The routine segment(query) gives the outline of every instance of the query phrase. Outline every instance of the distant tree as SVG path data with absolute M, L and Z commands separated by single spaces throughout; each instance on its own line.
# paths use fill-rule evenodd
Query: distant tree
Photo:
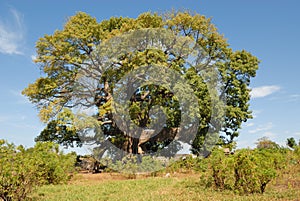
M 256 143 L 258 149 L 277 149 L 281 147 L 276 143 L 272 141 L 267 137 L 263 137 L 259 139 L 258 139 Z
M 292 136 L 291 138 L 287 138 L 287 146 L 289 146 L 291 148 L 295 148 L 297 145 L 296 141 Z

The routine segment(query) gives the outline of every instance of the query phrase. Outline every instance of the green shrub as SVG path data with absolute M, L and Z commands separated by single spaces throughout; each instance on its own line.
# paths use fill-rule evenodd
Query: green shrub
M 3 140 L 0 140 L 0 197 L 4 200 L 23 200 L 36 186 L 44 184 L 56 184 L 66 182 L 69 178 L 69 173 L 74 170 L 74 166 L 76 157 L 74 154 L 69 154 L 65 155 L 59 152 L 58 145 L 49 142 L 43 143 L 39 142 L 32 148 L 26 149 L 22 146 L 17 147 L 13 144 L 8 143 Z
M 70 173 L 74 172 L 75 168 L 76 154 L 72 153 L 65 155 L 59 151 L 58 145 L 51 142 L 37 142 L 34 148 L 31 148 L 25 151 L 28 157 L 24 157 L 34 159 L 32 166 L 34 166 L 37 171 L 37 176 L 41 184 L 53 184 L 66 183 L 69 179 Z
M 266 187 L 269 182 L 276 177 L 276 171 L 275 167 L 274 158 L 272 155 L 267 155 L 268 151 L 254 150 L 254 151 L 247 149 L 243 149 L 238 151 L 235 155 L 235 163 L 234 167 L 235 177 L 235 190 L 242 194 L 255 193 L 264 193 Z
M 294 156 L 298 163 L 300 163 L 300 146 L 296 146 L 294 149 Z
M 219 190 L 232 190 L 240 194 L 260 193 L 264 193 L 266 187 L 269 182 L 276 177 L 276 170 L 284 168 L 285 161 L 283 159 L 283 154 L 279 152 L 272 152 L 271 150 L 263 149 L 254 149 L 256 150 L 244 149 L 239 150 L 233 155 L 225 155 L 223 149 L 215 149 L 211 154 L 206 160 L 208 164 L 208 168 L 206 172 L 202 174 L 201 183 L 208 187 L 213 187 Z
M 160 161 L 150 156 L 140 156 L 140 159 L 136 156 L 132 155 L 127 155 L 120 161 L 113 162 L 106 159 L 106 163 L 108 163 L 108 167 L 113 170 L 119 172 L 123 173 L 128 178 L 136 178 L 137 173 L 152 173 L 154 176 L 157 171 L 161 170 L 164 166 L 163 162 Z
M 215 149 L 207 159 L 203 159 L 207 162 L 207 168 L 208 168 L 206 172 L 202 174 L 201 182 L 207 187 L 213 187 L 219 190 L 232 189 L 234 186 L 235 181 L 234 178 L 234 160 L 232 156 L 230 155 L 227 156 L 222 149 Z
M 169 164 L 166 169 L 167 172 L 180 172 L 184 173 L 197 172 L 202 172 L 206 171 L 207 167 L 207 165 L 206 161 L 199 157 L 194 158 L 191 156 L 187 156 L 187 157 L 179 159 L 180 160 L 170 160 Z
M 35 171 L 33 168 L 29 168 L 29 166 L 25 165 L 22 152 L 24 148 L 20 147 L 16 147 L 12 144 L 8 143 L 1 139 L 0 144 L 0 197 L 4 200 L 21 200 L 25 198 L 27 194 L 31 191 L 37 182 L 35 175 Z M 30 160 L 29 158 L 25 160 Z
M 141 161 L 138 165 L 138 171 L 141 172 L 156 172 L 162 169 L 163 167 L 164 169 L 164 165 L 163 162 L 150 156 L 145 156 L 141 158 Z

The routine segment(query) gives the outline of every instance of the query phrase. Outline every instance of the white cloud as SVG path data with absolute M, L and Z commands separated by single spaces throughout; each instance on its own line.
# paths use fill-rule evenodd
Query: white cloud
M 263 86 L 255 88 L 254 87 L 250 93 L 251 97 L 252 98 L 260 98 L 265 97 L 274 93 L 280 90 L 280 87 L 275 85 L 271 85 L 269 86 Z
M 252 123 L 247 123 L 246 122 L 245 127 L 250 127 L 254 126 L 254 123 L 250 122 Z
M 270 138 L 272 138 L 276 136 L 276 134 L 272 132 L 268 131 L 264 133 L 263 136 Z
M 258 110 L 253 110 L 252 113 L 253 119 L 257 118 L 258 116 L 262 111 Z
M 273 123 L 271 122 L 268 123 L 264 125 L 261 125 L 258 127 L 254 129 L 249 131 L 249 133 L 253 134 L 255 133 L 267 131 L 271 130 L 273 127 Z
M 289 96 L 288 102 L 295 102 L 300 100 L 300 94 L 293 94 Z
M 300 98 L 300 94 L 294 94 L 289 96 L 292 98 Z
M 20 90 L 12 90 L 8 91 L 14 96 L 15 96 L 15 100 L 18 101 L 15 103 L 20 104 L 26 104 L 30 103 L 30 102 L 26 96 L 22 95 L 22 91 Z
M 23 17 L 18 11 L 14 9 L 10 9 L 10 12 L 12 16 L 11 19 L 7 19 L 6 21 L 0 20 L 0 53 L 7 54 L 23 54 L 22 50 L 22 46 L 24 39 L 24 34 Z

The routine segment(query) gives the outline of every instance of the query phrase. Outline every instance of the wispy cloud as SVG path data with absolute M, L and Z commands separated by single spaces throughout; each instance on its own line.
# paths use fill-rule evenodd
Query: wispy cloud
M 253 119 L 257 118 L 259 114 L 261 114 L 262 111 L 258 110 L 253 110 L 252 113 Z
M 23 17 L 21 13 L 14 9 L 10 9 L 10 12 L 11 16 L 4 21 L 3 19 L 0 19 L 0 53 L 7 54 L 23 54 L 22 50 L 22 46 L 24 43 L 24 31 L 25 33 L 23 22 Z
M 20 104 L 26 104 L 30 103 L 28 99 L 23 95 L 22 94 L 21 90 L 11 90 L 9 91 L 11 95 L 15 96 L 15 100 L 18 101 L 15 103 Z
M 252 88 L 252 91 L 250 92 L 251 98 L 260 98 L 265 97 L 274 93 L 280 90 L 281 88 L 279 86 L 273 85 L 269 85 L 271 86 L 263 86 L 255 88 Z
M 276 134 L 270 131 L 266 131 L 268 132 L 264 132 L 263 136 L 270 138 L 272 138 L 276 136 Z
M 289 102 L 296 102 L 300 100 L 300 94 L 293 94 L 289 96 L 288 101 Z
M 273 127 L 273 123 L 271 122 L 268 123 L 264 125 L 261 125 L 254 129 L 249 131 L 249 133 L 254 134 L 254 133 L 265 132 L 271 130 Z
M 250 127 L 254 126 L 254 123 L 252 122 L 251 123 L 247 123 L 246 122 L 245 127 Z
M 7 116 L 1 115 L 0 116 L 0 124 L 2 122 L 6 122 L 9 118 Z

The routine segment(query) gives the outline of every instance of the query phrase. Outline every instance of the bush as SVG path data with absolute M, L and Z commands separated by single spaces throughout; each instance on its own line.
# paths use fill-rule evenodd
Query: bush
M 13 144 L 8 143 L 3 140 L 0 140 L 0 197 L 4 200 L 23 200 L 36 186 L 44 184 L 57 184 L 62 182 L 66 182 L 69 178 L 69 172 L 73 171 L 76 157 L 74 154 L 65 155 L 59 152 L 58 145 L 49 142 L 45 143 L 38 142 L 33 148 L 26 149 L 22 146 L 17 147 Z
M 138 167 L 138 171 L 141 172 L 156 172 L 162 169 L 163 167 L 164 169 L 164 163 L 161 161 L 150 156 L 145 156 L 141 158 L 141 161 Z
M 276 177 L 276 171 L 275 167 L 274 158 L 272 155 L 268 155 L 266 151 L 255 150 L 255 151 L 250 150 L 246 149 L 241 149 L 235 156 L 235 163 L 234 167 L 235 179 L 235 184 L 234 189 L 242 194 L 255 193 L 264 193 L 265 189 L 267 185 L 272 179 Z
M 173 160 L 171 159 L 168 166 L 167 165 L 166 171 L 170 173 L 175 172 L 187 173 L 194 172 L 202 172 L 206 171 L 207 167 L 206 161 L 202 158 L 198 157 L 193 158 L 192 156 L 186 156 L 188 157 L 181 158 L 177 160 L 173 159 Z
M 297 163 L 299 163 L 300 165 L 300 146 L 296 146 L 294 150 L 294 156 L 297 161 Z
M 70 173 L 74 172 L 75 169 L 76 155 L 75 153 L 66 154 L 66 155 L 59 151 L 58 145 L 50 142 L 39 142 L 34 146 L 36 147 L 26 150 L 27 157 L 24 158 L 30 158 L 34 160 L 32 166 L 34 166 L 37 172 L 36 173 L 40 184 L 53 184 L 66 183 L 70 177 Z
M 207 187 L 213 187 L 219 190 L 232 189 L 233 189 L 235 181 L 234 178 L 234 159 L 232 155 L 225 155 L 224 151 L 220 149 L 215 149 L 208 158 L 204 159 L 206 161 L 208 170 L 202 175 L 201 182 Z
M 136 178 L 136 174 L 138 171 L 137 158 L 136 156 L 132 156 L 128 155 L 129 156 L 125 156 L 121 161 L 117 161 L 117 162 L 111 165 L 112 169 L 116 170 L 116 171 L 124 173 L 127 177 L 127 178 L 132 179 Z
M 11 199 L 21 200 L 25 198 L 27 194 L 31 191 L 34 186 L 36 182 L 36 179 L 34 179 L 35 171 L 24 164 L 23 163 L 23 159 L 21 151 L 23 151 L 22 147 L 16 147 L 12 144 L 6 143 L 3 139 L 0 142 L 0 197 L 4 200 L 13 200 Z
M 117 161 L 114 163 L 110 160 L 104 159 L 108 165 L 108 167 L 115 171 L 123 173 L 128 178 L 132 178 L 130 179 L 136 178 L 137 173 L 151 173 L 155 176 L 155 173 L 163 168 L 164 168 L 164 163 L 150 156 L 142 156 L 138 157 L 133 155 L 126 155 L 121 161 Z
M 219 190 L 232 190 L 236 192 L 241 194 L 260 193 L 264 193 L 266 187 L 269 182 L 276 177 L 276 170 L 283 168 L 285 163 L 282 160 L 283 155 L 278 152 L 272 153 L 271 150 L 261 149 L 249 150 L 251 149 L 242 149 L 238 151 L 233 155 L 225 155 L 222 149 L 215 149 L 207 159 L 208 166 L 208 170 L 202 175 L 201 179 L 202 183 L 207 187 L 213 187 Z

